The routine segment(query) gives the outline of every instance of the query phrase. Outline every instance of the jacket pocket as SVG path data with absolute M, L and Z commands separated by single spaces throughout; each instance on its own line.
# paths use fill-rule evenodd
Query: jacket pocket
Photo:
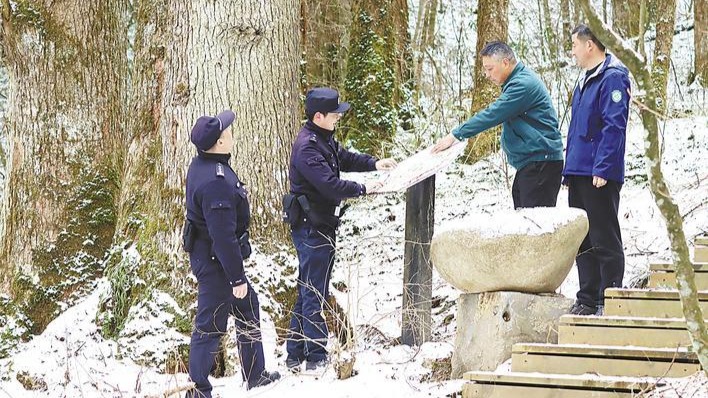
M 232 204 L 228 201 L 216 201 L 211 203 L 210 208 L 210 209 L 215 210 L 226 209 L 230 209 Z
M 321 163 L 323 163 L 328 164 L 328 163 L 324 157 L 325 156 L 323 156 L 319 155 L 308 158 L 306 162 L 308 166 L 315 166 Z

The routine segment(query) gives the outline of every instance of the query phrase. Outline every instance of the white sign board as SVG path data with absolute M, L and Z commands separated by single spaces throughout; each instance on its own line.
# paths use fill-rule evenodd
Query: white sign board
M 377 193 L 387 193 L 403 191 L 433 175 L 452 164 L 463 151 L 466 145 L 466 140 L 464 141 L 457 141 L 445 151 L 433 154 L 431 146 L 398 163 L 398 166 L 383 176 L 381 180 L 383 186 L 374 192 Z

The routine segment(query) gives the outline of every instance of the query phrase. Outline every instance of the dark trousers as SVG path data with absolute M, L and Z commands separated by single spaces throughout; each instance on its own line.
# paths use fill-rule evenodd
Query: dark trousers
M 539 162 L 532 162 L 517 171 L 512 186 L 512 195 L 515 208 L 550 207 L 555 207 L 561 182 L 561 175 L 563 167 L 563 161 L 543 161 Z
M 625 262 L 618 216 L 619 197 L 622 184 L 609 180 L 605 186 L 597 188 L 592 185 L 592 177 L 582 176 L 568 176 L 567 180 L 569 192 L 569 206 L 586 210 L 589 222 L 589 232 L 581 244 L 576 261 L 579 277 L 580 289 L 577 294 L 577 298 L 580 303 L 590 306 L 604 305 L 604 292 L 607 287 L 622 287 Z
M 329 294 L 329 284 L 334 261 L 335 252 L 336 234 L 334 230 L 329 228 L 319 229 L 315 228 L 308 222 L 291 229 L 292 239 L 298 254 L 299 264 L 297 299 L 293 310 L 287 338 L 287 349 L 288 357 L 311 361 L 319 361 L 327 358 L 326 348 L 328 336 L 328 329 L 323 314 L 326 307 L 326 301 Z
M 234 315 L 237 332 L 237 342 L 241 366 L 242 376 L 245 381 L 254 381 L 259 379 L 265 366 L 260 327 L 259 307 L 258 296 L 249 283 L 248 294 L 242 299 L 236 299 L 232 293 L 232 288 L 228 283 L 221 266 L 218 262 L 192 255 L 191 264 L 192 270 L 198 281 L 198 305 L 194 330 L 191 337 L 189 361 L 189 374 L 197 389 L 188 392 L 186 397 L 211 397 L 212 386 L 207 379 L 215 365 L 215 355 L 218 351 L 220 340 L 225 334 L 229 315 Z

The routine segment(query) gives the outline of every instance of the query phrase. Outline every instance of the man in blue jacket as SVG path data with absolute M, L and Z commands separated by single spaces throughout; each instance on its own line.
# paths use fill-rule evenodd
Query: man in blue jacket
M 184 247 L 189 253 L 191 269 L 198 281 L 198 301 L 194 330 L 191 337 L 189 361 L 189 374 L 196 387 L 187 392 L 186 397 L 211 397 L 212 384 L 207 380 L 215 364 L 215 355 L 219 349 L 219 343 L 226 331 L 228 316 L 234 315 L 242 377 L 247 383 L 248 389 L 269 384 L 280 377 L 279 373 L 266 371 L 261 337 L 258 296 L 251 286 L 244 272 L 243 261 L 250 253 L 250 245 L 247 232 L 250 218 L 249 204 L 245 187 L 228 163 L 233 145 L 233 137 L 230 126 L 236 116 L 232 111 L 227 110 L 215 116 L 202 116 L 196 122 L 191 133 L 191 140 L 197 149 L 197 155 L 191 160 L 186 179 L 186 218 Z
M 481 53 L 483 64 L 487 78 L 503 88 L 499 98 L 485 109 L 481 110 L 434 145 L 433 154 L 445 150 L 456 141 L 472 137 L 502 123 L 501 145 L 507 156 L 508 162 L 517 170 L 512 187 L 512 195 L 515 208 L 540 207 L 555 207 L 560 186 L 563 165 L 561 136 L 559 132 L 557 116 L 547 89 L 536 74 L 522 63 L 517 61 L 511 48 L 503 42 L 495 41 L 487 44 Z
M 341 203 L 343 199 L 358 197 L 374 191 L 379 184 L 366 185 L 340 178 L 340 171 L 360 172 L 395 168 L 396 162 L 391 159 L 378 160 L 369 155 L 353 153 L 341 147 L 334 137 L 336 123 L 350 107 L 349 103 L 339 103 L 338 91 L 329 88 L 314 88 L 307 93 L 305 104 L 307 121 L 298 134 L 292 147 L 289 175 L 291 193 L 285 197 L 284 203 L 287 219 L 291 226 L 291 235 L 299 258 L 298 291 L 297 300 L 293 309 L 287 340 L 287 353 L 286 366 L 293 372 L 299 371 L 302 363 L 306 361 L 306 370 L 316 370 L 325 366 L 328 362 L 326 347 L 328 331 L 323 315 L 329 291 L 329 283 L 334 261 L 336 232 L 342 212 Z
M 579 315 L 602 314 L 604 309 L 604 290 L 609 287 L 621 287 L 624 273 L 624 255 L 618 216 L 619 197 L 624 178 L 624 165 L 625 143 L 630 97 L 630 82 L 627 68 L 613 56 L 605 53 L 605 48 L 586 25 L 580 25 L 572 31 L 572 51 L 578 65 L 586 71 L 575 88 L 572 100 L 572 113 L 567 140 L 566 164 L 563 172 L 565 185 L 569 188 L 569 206 L 586 210 L 589 221 L 589 232 L 580 247 L 576 262 L 578 268 L 580 288 L 577 294 L 577 299 L 570 312 Z

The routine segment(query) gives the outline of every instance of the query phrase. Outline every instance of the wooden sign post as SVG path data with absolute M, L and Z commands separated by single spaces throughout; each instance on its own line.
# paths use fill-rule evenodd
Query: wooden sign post
M 406 206 L 402 319 L 402 343 L 408 345 L 419 345 L 430 340 L 431 334 L 432 268 L 430 257 L 430 245 L 433 234 L 434 222 L 435 174 L 452 164 L 465 148 L 464 142 L 457 142 L 447 150 L 433 155 L 430 147 L 404 160 L 393 170 L 385 176 L 382 187 L 373 193 L 382 193 L 399 192 L 406 189 Z
M 430 259 L 430 245 L 433 234 L 434 222 L 435 175 L 433 175 L 407 189 L 406 196 L 406 208 L 405 231 L 403 298 L 402 311 L 402 343 L 410 346 L 419 345 L 430 340 L 431 334 L 432 271 L 432 265 Z

